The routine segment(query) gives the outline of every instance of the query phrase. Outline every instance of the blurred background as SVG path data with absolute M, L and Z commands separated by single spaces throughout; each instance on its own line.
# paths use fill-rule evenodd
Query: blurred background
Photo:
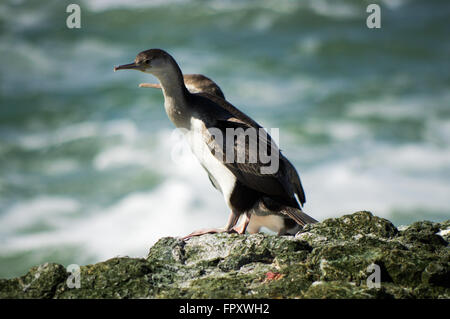
M 151 48 L 163 48 L 175 57 L 184 73 L 202 73 L 212 78 L 220 85 L 229 101 L 267 128 L 280 128 L 280 147 L 299 171 L 307 197 L 305 211 L 319 220 L 365 209 L 393 221 L 397 226 L 419 220 L 442 221 L 450 217 L 450 2 L 401 0 L 371 1 L 351 0 L 259 1 L 206 1 L 186 0 L 130 1 L 108 0 L 73 1 L 49 0 L 38 1 L 4 0 L 0 5 L 0 279 L 20 275 L 31 266 L 49 261 L 67 264 L 87 264 L 118 256 L 145 256 L 150 246 L 160 237 L 185 235 L 196 229 L 224 225 L 228 214 L 223 198 L 210 184 L 206 174 L 193 157 L 179 163 L 171 159 L 173 126 L 164 112 L 162 91 L 138 88 L 138 83 L 155 81 L 154 77 L 138 72 L 113 72 L 113 66 L 131 62 L 139 51 Z M 382 29 L 366 28 L 366 8 L 369 3 L 381 4 Z M 81 29 L 68 29 L 66 7 L 74 2 L 81 6 Z

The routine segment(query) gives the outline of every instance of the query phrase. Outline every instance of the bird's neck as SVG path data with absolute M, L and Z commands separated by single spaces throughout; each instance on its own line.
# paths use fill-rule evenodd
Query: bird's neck
M 190 111 L 191 111 L 187 100 L 189 93 L 185 86 L 181 70 L 175 62 L 163 72 L 155 74 L 159 80 L 163 91 L 165 101 L 164 103 L 166 112 L 171 121 L 178 127 L 184 127 L 187 125 L 186 121 L 189 117 Z

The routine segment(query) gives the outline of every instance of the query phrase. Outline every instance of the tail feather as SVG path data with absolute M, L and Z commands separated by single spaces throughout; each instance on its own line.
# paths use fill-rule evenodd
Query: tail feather
M 307 224 L 315 223 L 319 222 L 313 218 L 299 209 L 291 207 L 285 206 L 282 210 L 281 212 L 285 214 L 291 218 L 299 224 L 299 225 L 303 226 Z

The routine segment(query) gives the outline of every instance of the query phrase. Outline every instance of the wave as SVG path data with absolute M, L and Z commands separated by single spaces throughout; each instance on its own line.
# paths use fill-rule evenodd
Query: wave
M 66 197 L 44 196 L 40 196 L 30 200 L 15 204 L 0 216 L 0 233 L 2 237 L 8 235 L 21 232 L 20 230 L 31 227 L 36 224 L 51 224 L 53 225 L 59 220 L 65 216 L 72 214 L 80 210 L 81 206 L 79 202 L 71 198 Z
M 2 243 L 1 254 L 6 255 L 13 252 L 26 251 L 48 247 L 76 245 L 83 248 L 84 254 L 97 256 L 98 260 L 118 255 L 125 255 L 144 256 L 149 247 L 158 239 L 165 236 L 181 236 L 199 228 L 218 226 L 218 222 L 225 222 L 227 217 L 216 201 L 205 199 L 201 196 L 207 196 L 209 192 L 196 186 L 181 180 L 172 179 L 165 182 L 153 191 L 130 194 L 110 207 L 100 208 L 90 208 L 89 213 L 84 213 L 74 218 L 73 214 L 65 217 L 65 213 L 73 213 L 79 209 L 79 204 L 69 199 L 61 199 L 37 198 L 29 202 L 14 206 L 0 218 L 3 233 L 7 228 L 9 236 L 3 238 Z M 51 221 L 55 229 L 32 233 L 22 233 L 17 231 L 38 221 Z M 58 217 L 58 222 L 53 221 L 54 217 Z M 201 206 L 196 202 L 202 201 Z
M 135 124 L 130 120 L 111 120 L 104 122 L 82 122 L 60 127 L 53 131 L 44 131 L 39 133 L 25 134 L 16 133 L 17 137 L 15 137 L 21 147 L 27 150 L 45 149 L 46 148 L 82 139 L 94 137 L 99 138 L 104 138 L 110 136 L 117 136 L 126 142 L 131 143 L 137 139 L 138 135 L 138 131 Z
M 229 0 L 227 1 L 220 0 L 210 1 L 180 0 L 154 0 L 150 1 L 136 0 L 127 1 L 113 0 L 90 0 L 83 3 L 94 11 L 103 11 L 122 8 L 130 9 L 159 7 L 186 4 L 199 4 L 205 7 L 213 9 L 217 11 L 242 10 L 246 8 L 252 8 L 256 5 L 262 8 L 271 9 L 277 12 L 290 12 L 296 8 L 307 8 L 321 15 L 337 17 L 354 17 L 360 13 L 356 10 L 361 1 L 349 0 L 337 2 L 330 0 L 316 0 L 300 1 L 280 0 L 275 2 L 270 0 L 256 1 Z M 382 5 L 388 7 L 392 10 L 403 6 L 409 2 L 409 0 L 381 0 Z

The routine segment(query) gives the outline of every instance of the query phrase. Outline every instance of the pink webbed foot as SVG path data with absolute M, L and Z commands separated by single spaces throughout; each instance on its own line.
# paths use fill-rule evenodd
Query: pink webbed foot
M 223 228 L 210 228 L 212 229 L 208 229 L 198 230 L 193 232 L 186 236 L 182 237 L 182 240 L 186 240 L 192 238 L 190 237 L 200 236 L 205 234 L 222 233 L 226 232 L 229 233 L 237 233 L 237 231 L 235 229 L 227 230 Z
M 250 219 L 250 215 L 246 213 L 245 219 L 242 225 L 236 226 L 237 223 L 239 219 L 240 215 L 233 212 L 231 212 L 226 226 L 222 228 L 216 228 L 206 229 L 195 231 L 181 239 L 186 240 L 192 237 L 196 236 L 200 236 L 205 234 L 220 233 L 226 232 L 229 233 L 233 233 L 244 234 L 248 225 Z

